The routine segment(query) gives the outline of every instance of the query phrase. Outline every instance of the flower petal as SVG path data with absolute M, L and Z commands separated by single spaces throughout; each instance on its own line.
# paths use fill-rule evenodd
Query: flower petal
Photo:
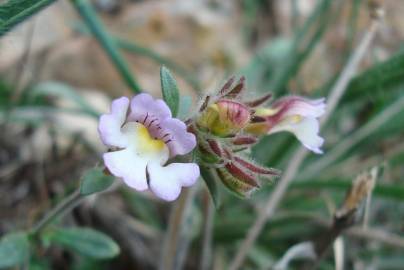
M 279 114 L 281 114 L 280 118 L 282 118 L 293 115 L 299 115 L 305 117 L 312 117 L 317 118 L 324 114 L 325 110 L 325 106 L 326 106 L 324 98 L 312 100 L 297 96 L 289 96 L 276 101 L 271 108 L 275 109 L 279 109 Z
M 307 117 L 296 123 L 285 120 L 281 123 L 275 126 L 270 130 L 269 134 L 282 131 L 287 131 L 292 132 L 303 145 L 307 148 L 315 153 L 320 154 L 324 152 L 319 148 L 323 145 L 324 139 L 318 135 L 319 129 L 319 123 L 317 119 L 309 117 Z
M 143 159 L 137 156 L 133 150 L 129 148 L 123 150 L 112 152 L 108 152 L 103 155 L 104 163 L 110 172 L 114 175 L 123 179 L 124 182 L 129 186 L 139 191 L 143 191 L 148 188 L 146 174 L 147 159 Z
M 102 142 L 106 145 L 110 147 L 118 147 L 122 148 L 126 147 L 128 143 L 125 135 L 123 135 L 121 131 L 121 127 L 125 121 L 129 105 L 129 99 L 125 97 L 121 97 L 113 101 L 111 107 L 111 112 L 108 114 L 103 114 L 100 118 L 98 127 L 98 131 L 100 135 Z
M 134 121 L 138 120 L 144 122 L 144 118 L 148 115 L 150 115 L 161 120 L 172 116 L 169 108 L 163 100 L 159 99 L 155 99 L 150 95 L 145 93 L 141 93 L 132 98 L 130 106 L 131 106 L 131 112 L 128 118 L 129 120 Z
M 198 165 L 194 163 L 172 163 L 167 166 L 163 167 L 159 164 L 154 162 L 148 164 L 147 169 L 149 177 L 149 182 L 151 190 L 159 197 L 164 200 L 168 201 L 172 201 L 178 198 L 181 191 L 181 187 L 187 187 L 193 185 L 197 180 L 200 174 Z
M 173 157 L 177 155 L 183 155 L 189 153 L 196 145 L 196 140 L 195 135 L 187 131 L 187 127 L 186 127 L 185 123 L 175 118 L 167 118 L 160 123 L 162 129 L 161 133 L 162 132 L 170 134 L 169 140 L 167 141 L 167 145 L 170 150 L 170 157 Z

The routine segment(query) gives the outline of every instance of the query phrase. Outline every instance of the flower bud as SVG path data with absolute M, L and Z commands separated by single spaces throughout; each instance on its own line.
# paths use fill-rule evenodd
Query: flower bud
M 245 127 L 249 123 L 250 119 L 251 113 L 250 109 L 246 106 L 240 103 L 235 101 L 225 100 L 219 100 L 219 101 L 207 107 L 200 117 L 196 120 L 199 127 L 206 129 L 216 136 L 224 137 L 235 134 Z
M 280 171 L 272 168 L 267 168 L 253 163 L 249 161 L 247 161 L 239 157 L 235 156 L 234 158 L 235 162 L 239 163 L 240 165 L 254 173 L 255 173 L 262 175 L 280 176 Z
M 240 167 L 234 163 L 232 162 L 225 164 L 225 167 L 230 174 L 241 181 L 245 183 L 258 188 L 260 185 L 256 179 L 255 178 L 253 174 Z
M 239 136 L 232 140 L 232 143 L 235 145 L 249 145 L 254 144 L 256 143 L 258 139 L 256 137 L 250 136 Z
M 223 184 L 231 191 L 242 197 L 248 197 L 256 188 L 256 187 L 231 175 L 227 169 L 225 168 L 217 168 L 216 171 Z

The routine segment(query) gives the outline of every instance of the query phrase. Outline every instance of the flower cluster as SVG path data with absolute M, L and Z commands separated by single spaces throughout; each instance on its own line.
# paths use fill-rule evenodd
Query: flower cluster
M 279 171 L 272 168 L 267 168 L 254 162 L 247 157 L 246 153 L 257 141 L 259 136 L 284 131 L 292 132 L 301 142 L 304 146 L 316 153 L 322 153 L 320 148 L 324 140 L 318 135 L 319 125 L 317 118 L 323 114 L 325 109 L 324 99 L 310 100 L 296 96 L 284 97 L 274 102 L 269 106 L 262 106 L 271 99 L 271 93 L 252 101 L 245 101 L 242 96 L 245 89 L 245 80 L 242 76 L 237 83 L 232 77 L 215 96 L 207 96 L 201 106 L 200 111 L 193 123 L 192 128 L 198 139 L 198 148 L 201 164 L 214 169 L 221 180 L 229 189 L 241 196 L 247 196 L 260 186 L 259 178 L 271 178 L 279 175 Z
M 167 165 L 167 162 L 175 156 L 189 153 L 196 145 L 195 136 L 187 131 L 186 125 L 181 121 L 172 117 L 170 109 L 163 100 L 156 100 L 147 94 L 138 94 L 130 101 L 125 96 L 113 101 L 110 113 L 102 115 L 99 122 L 99 132 L 102 142 L 111 150 L 103 156 L 105 165 L 111 174 L 121 178 L 129 186 L 139 191 L 144 191 L 149 188 L 159 197 L 168 201 L 176 200 L 182 188 L 193 185 L 199 177 L 199 166 L 194 163 L 171 163 Z
M 260 187 L 260 179 L 270 179 L 280 174 L 278 170 L 265 167 L 251 160 L 248 156 L 248 151 L 262 135 L 285 131 L 292 132 L 303 145 L 315 153 L 322 153 L 323 139 L 318 135 L 319 129 L 318 119 L 325 111 L 324 99 L 311 100 L 296 96 L 290 96 L 279 99 L 266 106 L 271 99 L 271 93 L 252 101 L 244 100 L 243 95 L 245 91 L 245 80 L 242 76 L 236 83 L 233 77 L 215 94 L 206 96 L 196 115 L 185 123 L 172 117 L 170 109 L 163 100 L 156 100 L 147 94 L 138 94 L 130 101 L 125 97 L 114 100 L 111 107 L 111 112 L 101 116 L 99 124 L 100 137 L 109 150 L 103 157 L 105 165 L 110 173 L 122 179 L 129 186 L 139 191 L 151 190 L 159 197 L 168 201 L 174 200 L 179 196 L 181 188 L 193 185 L 199 176 L 199 165 L 212 169 L 227 188 L 241 196 L 248 196 L 251 192 Z M 190 153 L 196 146 L 198 163 L 177 163 L 171 161 L 174 157 Z

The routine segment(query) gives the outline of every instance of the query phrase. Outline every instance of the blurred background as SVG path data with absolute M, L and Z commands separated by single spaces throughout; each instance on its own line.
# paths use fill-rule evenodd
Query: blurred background
M 290 94 L 318 97 L 327 96 L 337 77 L 368 28 L 371 20 L 367 0 L 163 0 L 92 0 L 92 4 L 110 37 L 114 40 L 141 88 L 155 96 L 160 96 L 159 67 L 164 64 L 171 70 L 178 82 L 181 94 L 192 97 L 193 104 L 197 103 L 205 92 L 217 90 L 228 77 L 234 74 L 246 76 L 248 92 L 251 97 L 270 91 L 277 97 Z M 98 114 L 108 112 L 111 98 L 133 94 L 70 1 L 60 0 L 52 4 L 0 37 L 0 235 L 16 230 L 30 228 L 45 212 L 77 187 L 79 178 L 84 170 L 100 163 L 100 155 L 105 150 L 96 134 Z M 354 178 L 361 172 L 375 166 L 383 166 L 383 172 L 373 191 L 370 207 L 359 209 L 369 213 L 366 227 L 359 225 L 342 236 L 343 269 L 404 269 L 404 42 L 404 2 L 395 0 L 381 1 L 386 15 L 356 75 L 351 81 L 336 110 L 321 132 L 325 139 L 324 156 L 311 155 L 307 157 L 273 217 L 267 224 L 249 253 L 242 269 L 271 269 L 291 246 L 311 239 L 331 221 L 335 209 L 339 207 Z M 63 220 L 63 225 L 92 227 L 112 237 L 121 247 L 121 255 L 111 260 L 97 260 L 57 247 L 39 247 L 33 254 L 29 269 L 157 269 L 162 240 L 167 229 L 171 204 L 164 203 L 149 195 L 119 187 L 114 191 L 85 201 Z M 177 252 L 183 269 L 200 269 L 202 244 L 207 230 L 212 232 L 210 269 L 225 269 L 233 257 L 239 244 L 256 218 L 258 210 L 270 195 L 277 182 L 266 184 L 249 199 L 242 200 L 221 189 L 221 207 L 213 212 L 213 224 L 206 224 L 210 200 L 204 192 L 205 184 L 200 180 L 200 188 L 184 227 L 185 239 Z M 299 144 L 292 135 L 278 134 L 263 138 L 251 153 L 254 159 L 263 164 L 283 171 Z M 333 248 L 319 264 L 319 269 L 335 269 L 336 254 L 342 250 Z M 289 269 L 298 269 L 298 263 Z

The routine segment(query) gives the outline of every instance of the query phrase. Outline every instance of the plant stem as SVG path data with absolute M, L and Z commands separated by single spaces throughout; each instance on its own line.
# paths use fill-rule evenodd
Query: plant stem
M 40 232 L 45 228 L 58 217 L 62 216 L 71 210 L 81 202 L 83 198 L 80 193 L 80 191 L 78 188 L 76 191 L 71 194 L 63 200 L 57 205 L 46 215 L 37 223 L 31 231 L 31 234 L 34 235 L 38 234 Z
M 295 154 L 289 163 L 284 175 L 283 175 L 278 184 L 260 212 L 256 220 L 253 225 L 249 230 L 246 237 L 243 241 L 232 262 L 229 268 L 231 270 L 236 270 L 241 267 L 246 257 L 248 252 L 251 248 L 264 227 L 269 218 L 273 215 L 281 200 L 285 194 L 287 189 L 294 178 L 298 170 L 308 153 L 303 147 L 300 147 Z M 380 17 L 373 17 L 372 22 L 363 38 L 339 76 L 327 99 L 327 110 L 321 121 L 322 126 L 327 121 L 332 114 L 341 98 L 347 88 L 349 82 L 355 73 L 358 66 L 361 60 L 364 56 L 370 44 L 374 37 L 380 23 L 382 12 L 382 10 L 378 10 Z
M 100 44 L 107 54 L 113 63 L 123 79 L 131 90 L 135 93 L 140 93 L 141 89 L 130 70 L 130 69 L 127 63 L 121 55 L 118 50 L 116 42 L 114 41 L 106 31 L 103 24 L 98 17 L 96 13 L 90 3 L 86 0 L 71 0 L 72 4 L 88 26 L 94 36 Z
M 197 193 L 198 187 L 196 186 L 191 188 L 183 190 L 179 198 L 173 206 L 170 215 L 168 228 L 166 232 L 161 254 L 160 264 L 158 269 L 165 270 L 179 270 L 183 268 L 183 266 L 190 241 L 190 235 L 193 223 L 192 209 L 193 202 Z
M 204 216 L 203 239 L 203 244 L 201 253 L 200 264 L 200 270 L 206 270 L 211 269 L 212 253 L 212 236 L 213 232 L 214 210 L 214 206 L 210 196 L 209 192 L 206 188 L 203 193 L 203 201 L 205 209 L 204 210 Z

